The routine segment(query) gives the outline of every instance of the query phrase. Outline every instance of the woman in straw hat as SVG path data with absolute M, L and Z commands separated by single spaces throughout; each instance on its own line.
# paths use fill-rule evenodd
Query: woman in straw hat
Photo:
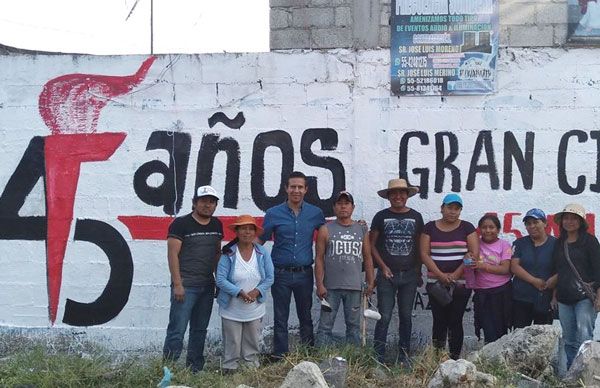
M 274 270 L 270 254 L 260 245 L 254 243 L 256 237 L 262 233 L 262 229 L 251 215 L 240 215 L 228 228 L 235 231 L 238 241 L 227 254 L 222 255 L 218 264 L 216 275 L 216 283 L 220 290 L 217 300 L 222 321 L 223 360 L 222 367 L 224 373 L 229 373 L 237 369 L 241 360 L 251 367 L 259 367 L 259 343 L 261 327 L 261 319 L 265 314 L 265 302 L 267 293 L 274 280 Z
M 599 288 L 600 284 L 600 245 L 596 237 L 587 232 L 588 225 L 585 218 L 586 213 L 584 207 L 578 204 L 569 204 L 560 212 L 554 215 L 555 222 L 560 226 L 560 237 L 555 247 L 553 256 L 555 269 L 558 274 L 558 278 L 555 296 L 558 302 L 560 323 L 562 327 L 567 359 L 567 368 L 570 367 L 580 346 L 584 341 L 592 339 L 597 312 L 600 308 Z M 595 296 L 595 302 L 591 301 Z

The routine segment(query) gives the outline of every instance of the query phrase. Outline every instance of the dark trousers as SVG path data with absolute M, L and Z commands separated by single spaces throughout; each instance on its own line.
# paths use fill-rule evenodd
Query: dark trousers
M 475 327 L 478 338 L 480 333 L 479 328 L 483 329 L 485 344 L 490 343 L 495 341 L 507 333 L 511 323 L 511 310 L 512 292 L 511 283 L 509 282 L 504 285 L 488 289 L 477 289 L 473 298 L 475 313 Z
M 384 279 L 382 271 L 378 271 L 377 278 L 377 295 L 378 309 L 381 315 L 381 319 L 376 322 L 374 333 L 374 347 L 379 362 L 384 362 L 388 330 L 394 307 L 397 300 L 399 323 L 398 331 L 399 337 L 399 361 L 404 361 L 410 352 L 410 343 L 412 331 L 412 313 L 415 297 L 417 285 L 417 274 L 413 269 L 401 272 L 395 272 L 391 279 Z
M 548 324 L 552 324 L 553 320 L 553 312 L 549 308 L 544 311 L 536 311 L 536 306 L 532 303 L 514 300 L 512 302 L 512 314 L 513 328 L 523 328 L 529 326 L 533 323 L 543 325 Z
M 464 287 L 464 285 L 457 285 L 454 290 L 452 302 L 445 306 L 443 306 L 432 297 L 429 298 L 432 311 L 433 321 L 432 338 L 434 347 L 445 350 L 447 341 L 448 342 L 450 357 L 455 360 L 459 358 L 462 348 L 464 336 L 462 321 L 466 306 L 469 300 L 471 294 L 471 290 Z
M 271 293 L 273 298 L 274 320 L 273 354 L 280 357 L 289 351 L 288 334 L 288 323 L 290 308 L 291 296 L 294 295 L 295 304 L 300 327 L 300 331 L 301 343 L 306 345 L 313 346 L 314 342 L 313 324 L 311 315 L 313 291 L 313 272 L 311 268 L 301 272 L 290 272 L 284 269 L 280 269 L 276 268 L 274 283 L 271 288 Z

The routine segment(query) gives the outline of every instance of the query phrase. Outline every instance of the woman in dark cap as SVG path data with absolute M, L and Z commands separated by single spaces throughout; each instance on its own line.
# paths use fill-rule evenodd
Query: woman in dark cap
M 563 210 L 555 215 L 555 222 L 560 226 L 560 237 L 555 247 L 553 256 L 555 269 L 558 276 L 555 296 L 558 302 L 560 323 L 561 323 L 568 369 L 571 365 L 581 344 L 585 341 L 592 339 L 597 313 L 600 309 L 600 245 L 596 237 L 587 232 L 588 225 L 585 218 L 586 213 L 584 207 L 578 204 L 568 204 Z
M 523 219 L 528 235 L 515 240 L 513 244 L 513 253 L 511 261 L 511 271 L 514 275 L 512 282 L 512 309 L 513 328 L 522 328 L 534 324 L 551 324 L 553 320 L 553 315 L 550 303 L 552 296 L 552 289 L 555 285 L 556 279 L 553 275 L 553 261 L 552 257 L 556 241 L 556 238 L 546 233 L 547 221 L 546 215 L 541 209 L 533 208 L 526 213 Z

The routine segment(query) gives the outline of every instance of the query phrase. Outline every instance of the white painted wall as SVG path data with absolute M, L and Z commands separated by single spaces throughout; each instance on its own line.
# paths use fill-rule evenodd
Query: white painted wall
M 73 329 L 89 338 L 102 340 L 111 349 L 130 349 L 161 346 L 167 321 L 169 284 L 165 241 L 135 241 L 117 217 L 123 215 L 165 216 L 161 208 L 144 204 L 133 190 L 133 174 L 143 164 L 155 158 L 169 163 L 166 151 L 144 151 L 149 137 L 154 130 L 184 131 L 193 135 L 182 214 L 189 209 L 195 178 L 197 153 L 204 133 L 215 133 L 238 140 L 241 152 L 240 195 L 237 209 L 217 208 L 217 216 L 229 216 L 247 213 L 262 217 L 263 213 L 254 203 L 250 192 L 252 145 L 257 134 L 278 129 L 286 131 L 294 139 L 294 167 L 318 178 L 320 198 L 330 197 L 333 183 L 330 171 L 304 165 L 299 153 L 301 134 L 308 128 L 333 128 L 339 136 L 337 150 L 321 151 L 318 141 L 311 148 L 317 155 L 334 157 L 344 164 L 346 184 L 357 200 L 356 217 L 369 220 L 387 203 L 375 194 L 398 174 L 399 142 L 407 131 L 425 131 L 430 145 L 420 145 L 417 139 L 411 139 L 408 159 L 409 179 L 419 185 L 419 176 L 410 172 L 415 168 L 430 168 L 428 199 L 413 197 L 408 204 L 423 213 L 425 220 L 436 219 L 443 194 L 450 190 L 450 175 L 447 171 L 442 194 L 433 192 L 435 172 L 435 132 L 450 131 L 458 137 L 459 153 L 455 163 L 461 176 L 460 192 L 465 202 L 463 218 L 474 223 L 486 211 L 523 213 L 535 205 L 553 214 L 572 201 L 581 202 L 591 214 L 597 212 L 598 194 L 589 187 L 597 179 L 598 142 L 589 138 L 591 131 L 600 131 L 600 57 L 594 49 L 508 49 L 500 52 L 498 94 L 489 96 L 449 97 L 393 97 L 389 91 L 389 50 L 309 52 L 282 52 L 237 55 L 161 56 L 153 64 L 144 82 L 130 93 L 113 99 L 99 116 L 98 132 L 126 132 L 126 139 L 108 161 L 82 163 L 73 216 L 101 220 L 116 228 L 128 243 L 134 262 L 133 284 L 127 305 L 114 320 L 99 326 Z M 108 281 L 109 265 L 102 251 L 93 244 L 73 240 L 73 225 L 64 263 L 57 324 L 49 325 L 44 241 L 0 240 L 0 331 L 21 328 L 49 333 L 72 328 L 61 323 L 66 297 L 87 303 L 96 299 Z M 124 75 L 135 72 L 145 57 L 42 56 L 0 56 L 0 189 L 8 182 L 32 137 L 51 134 L 38 113 L 38 98 L 46 81 L 62 75 L 74 73 Z M 516 166 L 513 167 L 512 190 L 503 189 L 503 135 L 509 130 L 524 148 L 526 130 L 535 133 L 534 159 L 535 171 L 531 190 L 525 190 Z M 490 130 L 501 188 L 492 191 L 488 174 L 477 174 L 474 191 L 465 190 L 474 145 L 479 132 Z M 583 144 L 571 139 L 566 156 L 566 174 L 573 187 L 579 174 L 588 180 L 581 195 L 568 195 L 559 189 L 557 165 L 559 145 L 564 132 L 581 129 L 589 137 Z M 267 152 L 265 188 L 270 196 L 278 191 L 281 153 Z M 19 215 L 45 215 L 44 186 L 40 180 L 29 196 Z M 231 117 L 242 111 L 247 121 L 239 131 L 218 124 L 210 130 L 206 119 L 219 110 Z M 224 187 L 224 156 L 218 155 L 212 184 L 221 192 Z M 219 333 L 219 321 L 215 308 L 210 328 L 214 339 Z M 520 215 L 515 216 L 513 228 L 524 231 Z M 487 164 L 483 153 L 479 164 Z M 265 324 L 273 324 L 270 313 Z M 160 178 L 149 180 L 158 186 Z

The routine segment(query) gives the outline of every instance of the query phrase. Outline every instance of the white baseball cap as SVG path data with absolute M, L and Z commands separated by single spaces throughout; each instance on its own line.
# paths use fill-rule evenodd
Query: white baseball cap
M 372 309 L 365 309 L 363 313 L 364 317 L 367 318 L 378 321 L 379 320 L 381 319 L 381 315 L 379 312 Z
M 198 187 L 196 192 L 195 199 L 196 199 L 207 196 L 211 196 L 217 199 L 218 200 L 220 200 L 220 198 L 216 191 L 213 187 L 206 185 L 207 186 L 202 186 Z

